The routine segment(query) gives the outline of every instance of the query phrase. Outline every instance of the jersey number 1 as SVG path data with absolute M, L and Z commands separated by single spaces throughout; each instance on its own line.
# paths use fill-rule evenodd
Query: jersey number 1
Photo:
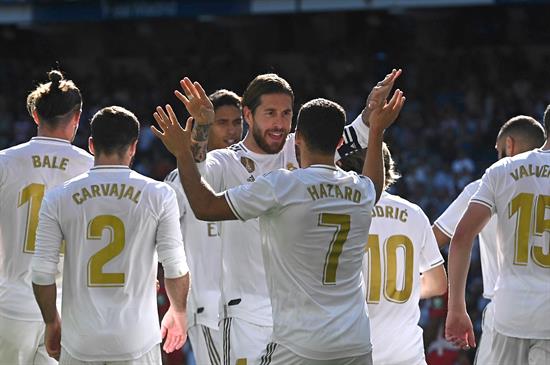
M 18 208 L 22 207 L 25 203 L 29 202 L 26 225 L 24 243 L 23 252 L 32 254 L 35 250 L 36 234 L 40 209 L 45 191 L 45 184 L 30 183 L 19 193 Z

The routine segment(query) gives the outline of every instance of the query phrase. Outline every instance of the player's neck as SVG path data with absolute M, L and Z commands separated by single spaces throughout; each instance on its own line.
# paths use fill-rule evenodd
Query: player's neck
M 74 137 L 74 130 L 69 130 L 66 128 L 49 129 L 44 127 L 38 127 L 37 132 L 37 136 L 40 137 L 44 137 L 61 139 L 66 140 L 70 142 L 72 142 L 72 141 Z
M 121 156 L 116 153 L 112 154 L 100 154 L 95 156 L 94 159 L 94 166 L 105 165 L 110 165 L 129 166 L 131 162 L 131 157 L 125 156 L 127 155 Z
M 301 157 L 300 164 L 301 168 L 306 168 L 312 165 L 322 165 L 335 166 L 334 158 L 334 154 L 330 155 L 325 154 L 313 153 L 304 151 L 301 153 Z

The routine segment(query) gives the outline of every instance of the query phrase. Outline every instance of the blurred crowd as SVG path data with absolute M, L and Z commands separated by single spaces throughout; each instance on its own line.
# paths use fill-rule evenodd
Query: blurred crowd
M 383 75 L 396 66 L 405 70 L 397 85 L 406 93 L 407 103 L 397 123 L 386 134 L 402 178 L 391 191 L 420 205 L 433 222 L 469 182 L 480 177 L 486 167 L 496 160 L 495 137 L 501 124 L 515 115 L 525 114 L 541 120 L 544 107 L 550 103 L 550 90 L 544 83 L 550 79 L 550 41 L 543 16 L 550 8 L 540 6 L 510 7 L 447 8 L 373 12 L 318 13 L 287 15 L 161 19 L 99 23 L 40 24 L 25 26 L 0 26 L 0 149 L 25 141 L 35 134 L 35 127 L 25 108 L 26 95 L 37 83 L 45 80 L 48 69 L 60 67 L 77 84 L 83 93 L 84 107 L 76 144 L 86 148 L 90 117 L 100 108 L 109 105 L 121 105 L 135 112 L 143 125 L 134 169 L 159 180 L 175 167 L 175 162 L 149 131 L 155 106 L 171 103 L 184 121 L 184 109 L 173 93 L 183 75 L 201 81 L 208 93 L 223 87 L 240 93 L 257 73 L 276 72 L 289 81 L 296 95 L 296 108 L 311 98 L 324 97 L 341 103 L 351 121 L 360 113 L 369 90 Z M 428 364 L 470 364 L 473 354 L 461 353 L 443 340 L 441 331 L 445 310 L 445 298 L 436 298 L 422 303 L 421 323 L 425 329 Z M 478 255 L 473 254 L 468 286 L 469 311 L 479 334 L 484 301 Z

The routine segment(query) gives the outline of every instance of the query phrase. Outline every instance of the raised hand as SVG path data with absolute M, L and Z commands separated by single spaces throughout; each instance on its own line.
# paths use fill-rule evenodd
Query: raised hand
M 186 312 L 175 312 L 171 306 L 164 316 L 161 323 L 161 336 L 165 340 L 163 348 L 166 353 L 170 353 L 181 348 L 185 344 L 187 337 L 187 323 Z
M 392 97 L 388 103 L 385 100 L 372 109 L 370 113 L 370 128 L 374 131 L 381 132 L 393 124 L 400 112 L 405 102 L 405 97 L 402 91 L 396 89 Z
M 168 104 L 165 112 L 163 108 L 157 105 L 156 111 L 153 115 L 161 130 L 157 129 L 154 125 L 150 127 L 154 135 L 160 139 L 166 147 L 170 153 L 177 157 L 191 148 L 191 132 L 193 117 L 188 117 L 185 129 L 181 127 L 175 114 L 171 106 Z
M 387 74 L 383 80 L 378 82 L 373 88 L 369 94 L 367 98 L 365 107 L 362 112 L 362 119 L 364 123 L 368 126 L 370 123 L 370 115 L 373 109 L 380 105 L 383 105 L 386 101 L 392 89 L 397 78 L 401 75 L 402 71 L 401 69 L 393 69 L 391 73 Z
M 199 125 L 208 125 L 213 123 L 215 114 L 213 105 L 199 82 L 193 82 L 188 78 L 186 77 L 179 82 L 184 92 L 184 94 L 177 90 L 174 92 L 176 96 L 184 105 L 189 113 Z
M 467 313 L 466 312 L 448 311 L 445 327 L 445 337 L 448 341 L 465 350 L 476 347 L 475 338 L 471 321 Z

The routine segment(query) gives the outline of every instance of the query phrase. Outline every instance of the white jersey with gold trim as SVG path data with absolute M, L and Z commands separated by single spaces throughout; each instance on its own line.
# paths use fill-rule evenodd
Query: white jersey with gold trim
M 42 322 L 42 316 L 33 295 L 30 265 L 35 246 L 35 237 L 39 211 L 45 192 L 86 171 L 93 166 L 93 157 L 83 150 L 70 144 L 67 140 L 44 137 L 34 137 L 28 142 L 0 151 L 0 315 L 13 319 Z
M 179 214 L 174 190 L 166 184 L 146 177 L 124 166 L 95 166 L 90 171 L 75 178 L 45 195 L 40 214 L 36 251 L 32 264 L 33 282 L 43 285 L 38 278 L 52 275 L 58 258 L 61 238 L 65 239 L 66 247 L 63 273 L 62 346 L 73 357 L 82 361 L 121 361 L 139 358 L 161 341 L 156 292 L 157 258 L 165 266 L 165 276 L 169 278 L 181 277 L 188 272 L 179 224 Z M 166 270 L 168 264 L 172 270 Z
M 477 193 L 472 197 L 471 202 L 487 206 L 497 217 L 497 243 L 501 261 L 493 299 L 495 314 L 495 331 L 510 337 L 530 339 L 550 339 L 550 263 L 550 150 L 538 149 L 500 160 L 487 169 Z
M 364 285 L 361 271 L 365 238 L 368 233 L 375 196 L 374 184 L 368 178 L 330 166 L 314 165 L 307 168 L 291 171 L 279 170 L 258 178 L 255 183 L 234 188 L 227 191 L 225 197 L 236 216 L 243 220 L 259 218 L 263 255 L 274 318 L 272 341 L 288 348 L 298 355 L 311 359 L 328 360 L 362 355 L 370 352 L 369 320 L 366 307 Z M 246 265 L 244 258 L 240 265 Z
M 431 228 L 430 222 L 420 207 L 400 197 L 384 192 L 372 212 L 372 219 L 364 261 L 364 275 L 367 291 L 367 298 L 371 327 L 371 333 L 373 348 L 373 364 L 382 364 L 406 363 L 417 364 L 424 358 L 422 331 L 418 324 L 420 317 L 419 303 L 420 297 L 420 274 L 444 263 Z
M 175 190 L 180 213 L 180 223 L 186 255 L 192 282 L 189 292 L 187 307 L 189 321 L 187 326 L 191 327 L 196 324 L 201 324 L 216 330 L 219 330 L 219 310 L 221 295 L 220 285 L 222 261 L 221 254 L 221 239 L 219 233 L 219 223 L 201 221 L 196 218 L 190 206 L 180 181 L 179 173 L 176 169 L 165 177 L 165 182 Z
M 494 292 L 494 288 L 498 274 L 498 253 L 496 240 L 497 238 L 497 219 L 494 215 L 479 234 L 479 243 L 483 285 L 483 296 L 488 299 L 492 298 Z M 467 185 L 459 195 L 434 223 L 442 232 L 450 238 L 453 236 L 459 221 L 467 208 L 471 198 L 476 192 L 481 184 L 481 178 Z
M 221 223 L 222 255 L 222 277 L 221 281 L 222 299 L 222 318 L 231 317 L 237 317 L 262 326 L 272 326 L 272 312 L 266 282 L 264 265 L 261 250 L 261 241 L 258 220 L 253 219 L 245 222 L 227 221 Z M 289 170 L 293 170 L 299 167 L 297 160 L 293 133 L 290 133 L 282 150 L 276 154 L 258 154 L 249 150 L 240 142 L 227 148 L 208 152 L 206 161 L 198 165 L 201 173 L 215 191 L 220 192 L 241 185 L 251 183 L 264 174 L 282 168 Z M 363 123 L 359 115 L 356 120 L 345 128 L 343 136 L 345 142 L 339 147 L 337 155 L 346 155 L 358 149 L 366 148 L 368 141 L 368 129 Z

